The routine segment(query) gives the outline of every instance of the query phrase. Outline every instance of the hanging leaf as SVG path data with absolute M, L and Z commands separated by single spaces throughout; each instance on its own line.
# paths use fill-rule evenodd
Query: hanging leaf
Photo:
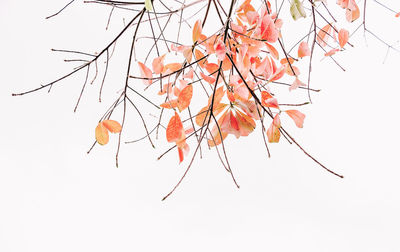
M 183 129 L 183 125 L 179 116 L 175 111 L 175 114 L 170 120 L 167 127 L 166 132 L 166 137 L 168 142 L 176 142 L 180 140 L 183 133 L 184 133 Z
M 151 0 L 145 0 L 145 7 L 147 11 L 152 11 L 153 9 L 153 8 Z
M 305 115 L 299 111 L 297 110 L 289 110 L 285 111 L 293 120 L 298 128 L 303 128 L 304 118 L 305 120 Z
M 197 42 L 200 37 L 200 36 L 202 32 L 202 27 L 201 20 L 197 20 L 193 28 L 192 35 L 193 43 Z
M 326 57 L 333 56 L 336 52 L 341 51 L 339 49 L 335 48 L 336 49 L 332 49 L 324 54 Z
M 95 130 L 95 136 L 96 140 L 100 145 L 104 145 L 108 143 L 109 141 L 109 134 L 107 130 L 107 129 L 101 121 L 97 126 Z
M 293 19 L 296 20 L 300 18 L 301 17 L 306 18 L 306 14 L 304 10 L 303 4 L 298 0 L 293 0 L 290 7 L 290 12 Z
M 205 56 L 202 52 L 196 49 L 195 52 L 195 57 L 196 61 L 198 61 L 197 65 L 198 64 L 201 68 L 204 68 L 204 66 L 207 62 L 207 59 L 203 57 L 205 57 Z M 203 58 L 204 58 L 203 60 L 199 60 Z
M 152 67 L 155 74 L 159 74 L 162 73 L 162 72 L 164 68 L 164 59 L 166 55 L 165 54 L 159 57 L 155 58 L 154 59 L 152 63 Z
M 175 72 L 181 69 L 182 65 L 181 63 L 170 63 L 164 66 L 164 71 L 169 70 L 172 72 Z
M 338 36 L 339 42 L 340 47 L 343 48 L 346 44 L 349 38 L 349 31 L 348 31 L 345 29 L 341 29 L 339 32 Z
M 192 98 L 193 92 L 193 86 L 191 85 L 189 85 L 185 87 L 180 93 L 177 100 L 177 106 L 180 112 L 187 108 L 190 104 Z
M 267 131 L 267 134 L 268 140 L 270 143 L 274 143 L 274 142 L 278 143 L 280 138 L 280 133 L 279 129 L 281 126 L 281 124 L 279 114 L 276 114 L 276 115 L 273 120 L 273 121 Z
M 108 130 L 112 133 L 117 133 L 121 132 L 122 128 L 122 127 L 119 122 L 118 122 L 114 120 L 104 120 L 102 123 L 107 130 Z
M 331 24 L 327 24 L 318 32 L 317 37 L 316 39 L 319 44 L 323 47 L 324 47 L 328 44 L 327 43 L 329 36 L 326 36 L 330 33 L 331 29 Z
M 210 84 L 214 84 L 216 80 L 215 78 L 208 76 L 201 72 L 200 73 L 200 74 L 203 80 L 204 80 Z
M 139 62 L 138 63 L 141 74 L 141 76 L 142 78 L 146 78 L 148 79 L 143 79 L 142 80 L 145 85 L 149 85 L 152 84 L 152 71 L 146 66 L 143 63 Z
M 304 87 L 308 86 L 307 85 L 299 80 L 297 77 L 295 80 L 289 88 L 289 92 L 290 91 L 294 90 L 301 86 Z
M 307 42 L 304 41 L 300 43 L 298 50 L 298 57 L 301 58 L 312 55 Z
M 178 106 L 178 102 L 177 99 L 173 99 L 161 104 L 160 107 L 168 109 L 174 108 Z

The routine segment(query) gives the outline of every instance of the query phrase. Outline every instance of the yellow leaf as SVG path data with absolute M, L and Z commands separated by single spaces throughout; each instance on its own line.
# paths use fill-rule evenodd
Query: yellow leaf
M 103 124 L 101 121 L 97 126 L 95 130 L 95 134 L 96 140 L 100 145 L 104 145 L 108 143 L 109 139 L 109 135 L 107 129 Z
M 145 0 L 145 7 L 147 11 L 152 11 L 153 9 L 153 8 L 151 0 Z

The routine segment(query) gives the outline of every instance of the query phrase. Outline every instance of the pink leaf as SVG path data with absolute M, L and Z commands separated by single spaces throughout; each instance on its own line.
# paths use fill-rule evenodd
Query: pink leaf
M 285 111 L 293 120 L 295 123 L 297 127 L 302 128 L 304 123 L 305 115 L 297 110 L 288 110 L 286 111 Z

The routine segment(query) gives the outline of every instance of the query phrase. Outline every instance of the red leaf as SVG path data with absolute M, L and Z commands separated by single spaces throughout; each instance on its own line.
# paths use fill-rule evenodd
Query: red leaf
M 166 132 L 167 141 L 170 142 L 176 142 L 180 140 L 183 133 L 184 133 L 183 126 L 183 125 L 179 116 L 175 111 L 175 114 L 170 120 L 167 127 Z

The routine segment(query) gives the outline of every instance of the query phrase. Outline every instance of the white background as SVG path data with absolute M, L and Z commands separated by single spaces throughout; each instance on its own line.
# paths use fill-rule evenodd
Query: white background
M 59 9 L 67 1 L 18 1 L 2 0 L 0 4 L 1 49 L 0 70 L 1 143 L 0 166 L 0 252 L 24 251 L 285 251 L 400 251 L 400 218 L 399 111 L 399 53 L 391 52 L 383 65 L 387 47 L 367 35 L 367 47 L 361 32 L 351 40 L 356 46 L 336 57 L 347 70 L 343 72 L 327 59 L 320 61 L 321 56 L 316 57 L 312 85 L 323 90 L 317 94 L 312 94 L 314 103 L 303 109 L 307 116 L 303 130 L 288 127 L 303 146 L 330 168 L 344 175 L 345 179 L 339 179 L 324 171 L 297 149 L 284 141 L 271 147 L 272 159 L 267 158 L 259 133 L 234 141 L 232 137 L 227 148 L 230 160 L 241 189 L 235 189 L 230 177 L 219 164 L 215 153 L 207 152 L 206 158 L 197 161 L 179 189 L 165 203 L 160 200 L 175 184 L 185 169 L 185 165 L 178 165 L 175 151 L 158 162 L 155 158 L 170 146 L 159 140 L 154 151 L 147 142 L 122 146 L 120 169 L 115 168 L 114 159 L 117 137 L 113 135 L 108 145 L 94 150 L 90 155 L 85 154 L 94 139 L 94 129 L 103 111 L 114 99 L 113 94 L 100 105 L 96 102 L 99 83 L 89 87 L 76 114 L 72 112 L 84 78 L 84 72 L 58 84 L 49 95 L 46 90 L 20 97 L 12 97 L 11 93 L 27 90 L 54 79 L 72 68 L 73 64 L 61 62 L 67 55 L 49 52 L 51 47 L 89 51 L 100 50 L 122 26 L 122 15 L 130 19 L 130 14 L 119 12 L 112 21 L 109 32 L 104 33 L 109 8 L 74 3 L 62 15 L 46 21 L 44 17 Z M 400 20 L 371 1 L 370 29 L 392 44 L 400 38 Z M 121 83 L 126 67 L 124 42 L 114 58 L 112 72 L 106 83 Z M 143 134 L 140 121 L 134 121 L 139 131 L 138 136 Z M 305 101 L 306 93 L 295 90 L 296 94 Z

